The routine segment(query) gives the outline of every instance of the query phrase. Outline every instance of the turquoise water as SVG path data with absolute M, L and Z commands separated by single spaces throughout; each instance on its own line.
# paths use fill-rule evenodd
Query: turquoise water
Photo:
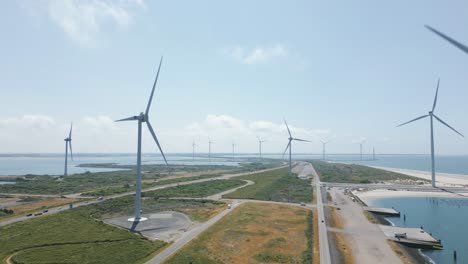
M 405 198 L 387 198 L 377 199 L 372 202 L 372 206 L 392 208 L 392 207 L 401 212 L 401 217 L 388 217 L 387 219 L 397 226 L 408 227 L 423 227 L 427 232 L 432 233 L 435 238 L 442 240 L 443 250 L 421 250 L 423 254 L 430 258 L 433 262 L 441 264 L 462 263 L 468 263 L 468 198 L 454 198 L 409 197 Z M 457 250 L 457 263 L 453 259 L 453 251 Z M 403 215 L 406 215 L 406 221 L 404 221 Z

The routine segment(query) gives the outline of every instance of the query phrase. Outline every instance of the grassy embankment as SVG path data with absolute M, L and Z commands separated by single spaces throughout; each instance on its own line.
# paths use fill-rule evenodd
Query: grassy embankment
M 12 212 L 7 214 L 0 210 L 0 220 L 2 221 L 21 216 L 31 213 L 35 213 L 43 210 L 51 208 L 69 204 L 70 202 L 74 202 L 79 199 L 59 198 L 39 198 L 33 197 L 35 198 L 28 197 L 25 199 L 19 199 L 18 197 L 12 200 L 23 201 L 29 201 L 28 203 L 20 204 L 11 207 L 5 208 Z M 4 199 L 0 199 L 0 203 L 1 201 Z
M 167 264 L 178 263 L 201 263 L 205 264 L 222 263 L 311 263 L 311 243 L 312 229 L 308 227 L 312 216 L 310 211 L 306 209 L 275 204 L 263 204 L 247 203 L 240 206 L 228 215 L 215 224 L 179 251 L 165 263 Z
M 126 169 L 122 171 L 86 173 L 70 175 L 66 177 L 61 176 L 39 175 L 27 175 L 15 178 L 17 184 L 12 184 L 0 185 L 0 193 L 42 194 L 55 194 L 57 195 L 86 192 L 90 192 L 95 195 L 100 196 L 99 192 L 106 195 L 121 193 L 134 190 L 135 180 L 135 166 L 131 165 L 101 164 L 88 164 L 88 166 L 107 168 Z M 143 188 L 160 185 L 158 180 L 174 177 L 182 177 L 182 179 L 176 181 L 183 181 L 184 175 L 188 177 L 205 177 L 203 178 L 215 177 L 221 173 L 238 173 L 247 172 L 274 167 L 279 165 L 280 161 L 270 161 L 261 163 L 255 162 L 243 163 L 239 166 L 209 165 L 146 165 L 142 165 L 142 178 L 144 183 Z M 99 191 L 94 193 L 95 189 Z
M 309 181 L 298 179 L 295 175 L 291 176 L 288 175 L 288 168 L 285 168 L 251 175 L 235 177 L 235 179 L 242 179 L 254 181 L 256 183 L 223 196 L 223 198 L 242 199 L 249 199 L 284 202 L 311 202 L 313 189 Z
M 164 246 L 165 242 L 157 241 L 153 242 L 124 230 L 104 224 L 99 220 L 110 217 L 128 215 L 133 213 L 134 197 L 126 196 L 68 210 L 52 215 L 39 217 L 22 222 L 0 227 L 0 245 L 0 259 L 5 259 L 12 255 L 11 262 L 16 263 L 51 263 L 59 260 L 65 263 L 142 263 Z M 145 193 L 142 202 L 142 212 L 149 213 L 171 210 L 186 213 L 193 221 L 206 221 L 224 208 L 224 203 L 220 202 L 204 200 L 194 200 L 162 199 L 172 197 L 204 197 L 245 184 L 240 180 L 218 180 L 195 184 L 169 188 Z
M 12 254 L 11 263 L 57 263 L 57 261 L 65 263 L 143 263 L 146 258 L 166 244 L 160 241 L 150 241 L 124 230 L 107 225 L 92 218 L 82 211 L 69 210 L 58 214 L 38 218 L 5 226 L 0 228 L 0 245 L 0 259 L 4 260 Z
M 425 181 L 418 178 L 397 173 L 383 170 L 360 165 L 351 164 L 331 163 L 320 161 L 310 161 L 313 165 L 320 177 L 321 181 L 325 182 L 348 183 L 378 183 L 384 181 L 399 181 L 402 183 L 422 183 Z

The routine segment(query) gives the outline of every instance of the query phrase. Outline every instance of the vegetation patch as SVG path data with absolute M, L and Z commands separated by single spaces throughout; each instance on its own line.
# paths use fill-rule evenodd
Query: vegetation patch
M 150 241 L 128 231 L 110 226 L 96 220 L 80 211 L 70 210 L 56 214 L 33 219 L 8 225 L 0 228 L 0 245 L 0 258 L 4 259 L 13 254 L 12 263 L 55 263 L 59 260 L 63 263 L 141 263 L 149 256 L 166 244 L 160 241 Z
M 304 253 L 307 249 L 307 237 L 306 233 L 308 222 L 307 215 L 308 209 L 299 209 L 305 211 L 306 215 L 299 215 L 294 212 L 298 209 L 284 205 L 272 204 L 246 203 L 239 206 L 231 213 L 219 221 L 188 244 L 169 259 L 165 263 L 262 263 L 304 263 Z M 278 220 L 289 220 L 295 223 L 288 223 Z
M 377 183 L 383 181 L 422 181 L 418 178 L 398 173 L 383 170 L 360 165 L 351 164 L 331 163 L 315 160 L 311 162 L 320 177 L 321 181 L 326 182 L 351 183 Z
M 236 177 L 235 178 L 254 181 L 255 184 L 240 189 L 236 191 L 223 196 L 223 198 L 242 199 L 249 199 L 273 201 L 286 202 L 312 202 L 312 187 L 309 181 L 298 179 L 297 177 L 288 175 L 288 168 L 281 168 L 283 169 L 274 170 L 255 174 Z

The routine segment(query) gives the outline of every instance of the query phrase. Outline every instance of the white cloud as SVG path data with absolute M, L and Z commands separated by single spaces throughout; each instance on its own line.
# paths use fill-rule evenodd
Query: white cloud
M 54 118 L 48 116 L 42 115 L 24 115 L 20 117 L 9 117 L 0 119 L 0 128 L 5 129 L 13 129 L 17 127 L 24 129 L 44 129 L 49 127 L 55 124 Z
M 58 25 L 70 38 L 82 45 L 87 46 L 93 46 L 98 35 L 102 34 L 102 28 L 106 25 L 115 25 L 122 29 L 126 29 L 130 25 L 132 17 L 131 9 L 136 6 L 144 7 L 144 3 L 142 0 L 124 1 L 92 0 L 49 0 L 47 13 L 51 21 Z
M 287 49 L 280 44 L 276 44 L 275 46 L 269 47 L 257 47 L 251 50 L 247 50 L 239 46 L 230 47 L 223 50 L 223 53 L 227 55 L 235 60 L 240 62 L 244 64 L 252 64 L 265 63 L 275 58 L 287 57 L 288 53 Z
M 212 146 L 213 152 L 220 152 L 229 150 L 233 141 L 238 145 L 237 150 L 245 152 L 256 152 L 258 148 L 257 136 L 268 141 L 264 146 L 265 151 L 280 152 L 286 145 L 288 136 L 286 127 L 283 122 L 276 123 L 271 121 L 261 120 L 248 121 L 227 115 L 218 115 L 210 114 L 203 120 L 186 125 L 183 129 L 168 130 L 162 131 L 161 136 L 166 140 L 166 144 L 171 147 L 173 152 L 189 152 L 190 146 L 193 139 L 197 141 L 201 151 L 204 152 L 207 147 L 208 137 L 216 144 Z M 317 144 L 322 137 L 329 136 L 330 132 L 324 129 L 311 129 L 288 124 L 292 134 L 295 137 L 312 141 L 313 143 L 298 143 L 296 150 L 304 152 L 311 152 L 313 144 Z

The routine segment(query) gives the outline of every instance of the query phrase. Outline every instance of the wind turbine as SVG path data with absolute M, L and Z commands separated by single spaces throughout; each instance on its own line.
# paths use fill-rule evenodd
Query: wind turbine
M 211 161 L 211 144 L 215 143 L 214 142 L 213 143 L 209 137 L 208 145 L 209 143 L 209 151 L 208 155 L 209 157 L 209 161 Z
M 436 188 L 435 177 L 435 156 L 434 145 L 433 124 L 433 118 L 437 119 L 440 122 L 461 136 L 464 137 L 461 133 L 456 130 L 441 119 L 434 114 L 435 107 L 436 107 L 438 92 L 440 80 L 439 78 L 437 85 L 437 87 L 433 105 L 432 110 L 429 111 L 427 115 L 424 115 L 416 118 L 404 123 L 397 126 L 398 127 L 399 127 L 423 118 L 430 117 L 430 125 L 431 147 L 431 156 L 432 186 Z
M 292 175 L 292 165 L 291 160 L 292 152 L 291 148 L 292 146 L 292 141 L 299 141 L 310 142 L 310 141 L 302 139 L 294 138 L 292 136 L 289 128 L 285 119 L 284 120 L 284 121 L 288 131 L 289 137 L 288 139 L 289 141 L 285 150 L 283 154 L 284 157 L 284 155 L 288 149 L 289 147 L 289 175 Z
M 71 160 L 73 161 L 72 144 L 71 145 L 72 137 L 71 139 L 72 133 L 73 122 L 72 124 L 71 122 L 70 132 L 69 130 L 69 135 L 68 137 L 64 139 L 65 143 L 65 163 L 64 172 L 64 176 L 68 176 L 67 171 L 68 153 L 68 146 L 70 149 Z
M 325 159 L 326 150 L 325 152 L 326 144 L 327 144 L 330 142 L 327 140 L 319 140 L 322 142 L 323 148 L 323 160 L 325 160 Z
M 361 139 L 361 141 L 359 142 L 354 142 L 357 143 L 360 145 L 360 159 L 361 161 L 363 160 L 362 151 L 364 142 L 365 144 L 365 139 Z
M 259 159 L 262 159 L 262 143 L 267 141 L 265 140 L 261 140 L 261 138 L 257 136 L 257 137 L 259 144 Z
M 463 51 L 463 52 L 468 53 L 468 46 L 465 45 L 444 34 L 433 28 L 427 25 L 425 25 L 426 28 L 436 34 L 443 38 L 449 42 L 453 45 L 457 47 Z
M 376 160 L 375 155 L 375 147 L 373 147 L 373 160 L 375 161 Z
M 115 122 L 126 121 L 138 121 L 138 135 L 137 158 L 137 167 L 136 184 L 135 207 L 135 217 L 127 220 L 133 222 L 137 222 L 147 220 L 147 218 L 141 216 L 141 150 L 142 128 L 142 123 L 146 123 L 147 126 L 163 157 L 166 164 L 168 164 L 162 149 L 151 124 L 149 120 L 149 112 L 153 97 L 161 66 L 162 64 L 162 56 L 161 58 L 158 69 L 154 83 L 148 103 L 146 109 L 145 113 L 141 112 L 138 116 L 134 116 L 118 120 Z
M 233 141 L 232 146 L 232 157 L 234 161 L 235 158 L 235 144 Z
M 195 139 L 193 139 L 192 147 L 193 149 L 193 161 L 195 157 L 195 147 L 198 146 L 195 142 Z

